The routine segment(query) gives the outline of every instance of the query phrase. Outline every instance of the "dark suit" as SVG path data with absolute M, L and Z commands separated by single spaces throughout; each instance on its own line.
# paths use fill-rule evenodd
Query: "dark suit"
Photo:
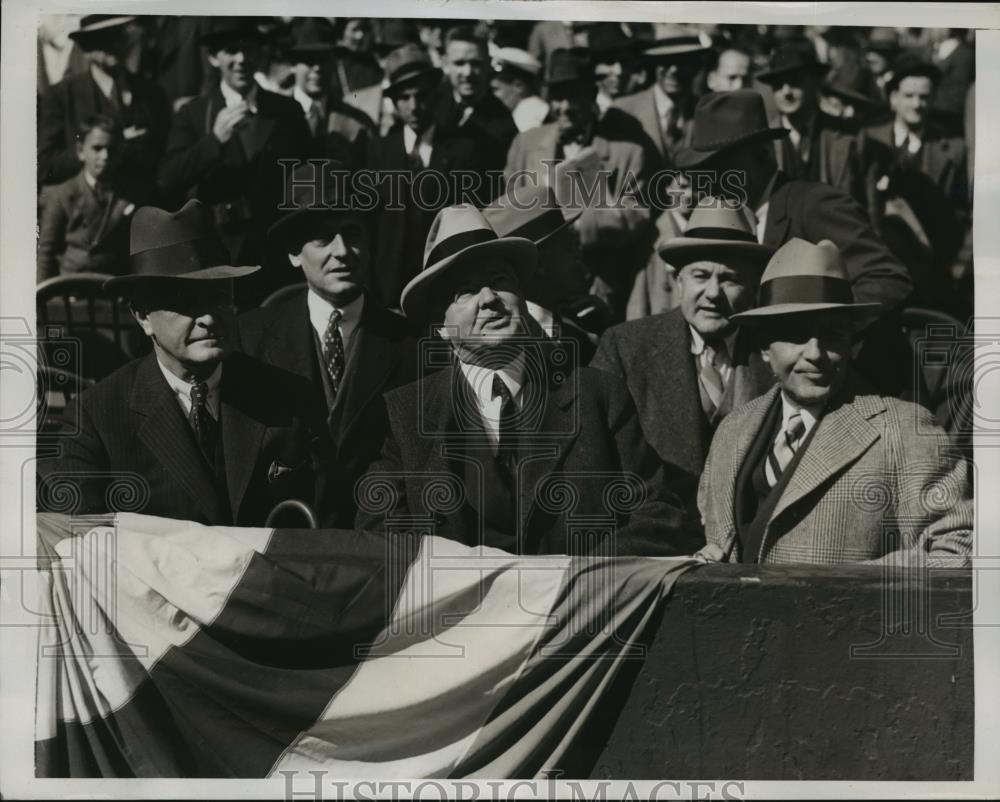
M 788 136 L 778 141 L 779 168 L 791 178 L 820 182 L 838 188 L 860 202 L 865 201 L 861 177 L 860 148 L 857 130 L 849 124 L 817 112 L 810 130 L 804 133 L 804 137 L 797 150 Z
M 317 493 L 315 454 L 324 447 L 315 408 L 311 408 L 305 383 L 293 375 L 235 352 L 224 363 L 220 388 L 221 465 L 212 466 L 202 454 L 178 400 L 162 374 L 154 353 L 129 363 L 79 397 L 78 411 L 71 413 L 70 427 L 78 426 L 78 433 L 66 439 L 61 455 L 41 483 L 54 489 L 39 494 L 39 507 L 46 507 L 45 498 L 60 499 L 56 487 L 64 482 L 76 488 L 80 498 L 74 509 L 59 508 L 60 512 L 88 514 L 124 510 L 212 525 L 262 526 L 275 503 L 292 497 L 314 504 Z
M 89 186 L 82 170 L 76 176 L 47 190 L 43 196 L 37 251 L 37 278 L 39 282 L 57 275 L 86 271 L 110 274 L 121 274 L 127 271 L 129 251 L 128 240 L 130 219 L 139 199 L 129 194 L 124 194 L 113 187 L 109 188 L 107 198 L 103 199 Z
M 178 204 L 183 197 L 194 197 L 211 207 L 221 234 L 236 264 L 265 264 L 265 269 L 241 285 L 245 292 L 257 299 L 293 277 L 291 271 L 278 271 L 278 254 L 268 252 L 264 238 L 265 232 L 278 216 L 285 185 L 285 174 L 279 159 L 303 159 L 310 155 L 310 133 L 300 105 L 295 100 L 257 88 L 256 98 L 257 113 L 244 119 L 224 145 L 213 134 L 214 119 L 226 104 L 217 85 L 210 94 L 199 97 L 186 104 L 174 115 L 164 159 L 159 174 L 159 181 L 165 192 Z
M 715 428 L 728 411 L 766 392 L 773 382 L 773 375 L 761 358 L 758 350 L 752 349 L 745 331 L 738 335 L 730 358 L 733 370 L 719 414 L 710 422 L 702 407 L 695 356 L 691 352 L 692 339 L 689 325 L 679 309 L 614 326 L 602 336 L 591 366 L 616 375 L 626 383 L 647 440 L 664 462 L 674 465 L 688 477 L 690 494 L 683 500 L 694 507 L 697 485 Z
M 386 395 L 391 432 L 380 458 L 362 485 L 362 504 L 356 527 L 378 531 L 398 520 L 415 517 L 433 523 L 430 533 L 471 544 L 497 545 L 521 553 L 577 553 L 583 551 L 624 554 L 688 554 L 701 543 L 696 524 L 686 519 L 669 474 L 644 442 L 634 408 L 619 381 L 604 373 L 583 367 L 563 378 L 553 359 L 544 359 L 528 372 L 543 384 L 524 388 L 521 393 L 535 400 L 526 417 L 532 421 L 518 453 L 519 465 L 508 509 L 515 532 L 498 532 L 491 509 L 497 493 L 496 482 L 490 480 L 492 453 L 482 433 L 481 416 L 468 395 L 468 383 L 457 364 Z M 637 492 L 627 511 L 612 488 L 632 484 Z M 584 524 L 598 539 L 583 543 L 568 530 L 575 521 Z M 602 528 L 617 525 L 616 545 Z M 552 353 L 544 345 L 533 354 Z
M 119 109 L 101 92 L 89 71 L 65 78 L 41 96 L 38 111 L 38 177 L 41 184 L 60 183 L 74 176 L 80 169 L 75 140 L 77 130 L 83 120 L 96 114 L 104 114 L 116 120 L 123 129 L 133 126 L 146 130 L 144 134 L 125 141 L 122 148 L 120 172 L 137 180 L 152 182 L 163 153 L 170 121 L 170 106 L 163 89 L 138 76 L 125 73 L 121 85 L 131 93 L 131 104 Z
M 491 91 L 487 91 L 475 106 L 473 111 L 464 124 L 458 125 L 464 110 L 455 100 L 451 84 L 446 80 L 441 83 L 435 106 L 434 119 L 440 133 L 446 133 L 450 136 L 461 133 L 475 140 L 477 144 L 477 158 L 475 166 L 482 171 L 503 170 L 508 150 L 518 130 L 510 111 Z
M 349 341 L 345 373 L 340 391 L 331 407 L 328 402 L 318 340 L 310 321 L 304 292 L 280 304 L 250 311 L 239 320 L 240 346 L 246 353 L 296 374 L 309 382 L 314 402 L 324 408 L 332 445 L 328 466 L 327 495 L 321 502 L 320 515 L 326 525 L 350 528 L 355 517 L 354 485 L 377 458 L 388 429 L 387 413 L 381 394 L 414 380 L 418 369 L 416 344 L 405 319 L 382 309 L 370 298 L 366 299 L 361 320 Z
M 450 191 L 443 197 L 438 197 L 441 182 L 419 178 L 425 170 L 413 171 L 407 157 L 402 125 L 396 125 L 377 145 L 373 167 L 379 171 L 402 171 L 409 174 L 398 181 L 388 176 L 382 178 L 379 185 L 381 207 L 379 213 L 378 238 L 375 244 L 374 274 L 369 281 L 369 288 L 385 308 L 399 308 L 401 293 L 407 282 L 421 271 L 426 238 L 438 209 L 458 201 Z M 435 129 L 428 171 L 436 172 L 447 178 L 456 171 L 475 171 L 482 176 L 477 140 L 461 132 L 451 132 Z M 414 189 L 421 195 L 441 205 L 426 209 L 413 197 Z M 486 196 L 477 199 L 481 204 L 487 201 Z

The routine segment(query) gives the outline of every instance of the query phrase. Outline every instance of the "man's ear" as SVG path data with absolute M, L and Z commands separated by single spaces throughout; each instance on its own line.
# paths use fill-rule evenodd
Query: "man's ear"
M 145 310 L 134 305 L 131 305 L 131 314 L 138 324 L 146 336 L 153 337 L 153 329 L 149 318 L 149 314 Z
M 298 268 L 302 268 L 302 263 L 301 252 L 297 254 L 288 253 L 288 259 L 292 266 Z
M 218 69 L 220 67 L 220 63 L 217 57 L 214 53 L 208 53 L 208 60 L 211 66 Z
M 770 364 L 770 356 L 768 348 L 761 348 L 761 355 L 762 359 L 765 363 Z

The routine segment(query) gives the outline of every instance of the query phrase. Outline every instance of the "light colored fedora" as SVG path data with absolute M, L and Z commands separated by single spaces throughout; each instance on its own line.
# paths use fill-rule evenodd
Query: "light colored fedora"
M 877 303 L 854 303 L 850 282 L 839 247 L 830 240 L 822 240 L 816 244 L 794 237 L 776 251 L 764 271 L 758 291 L 758 303 L 756 307 L 732 316 L 731 320 L 742 325 L 764 322 L 779 316 L 833 310 L 840 310 L 857 314 L 860 318 L 877 316 L 882 306 Z
M 677 269 L 698 261 L 712 261 L 727 264 L 734 262 L 762 271 L 775 250 L 758 242 L 754 226 L 744 206 L 728 208 L 721 199 L 707 197 L 693 210 L 683 234 L 670 240 L 659 248 L 658 253 L 663 260 Z
M 407 317 L 419 319 L 430 311 L 427 302 L 428 291 L 442 276 L 470 263 L 489 257 L 500 258 L 512 267 L 522 280 L 535 268 L 538 258 L 537 247 L 531 240 L 519 237 L 499 237 L 480 211 L 471 205 L 457 205 L 442 209 L 433 221 L 426 241 L 423 270 L 404 287 L 399 304 Z

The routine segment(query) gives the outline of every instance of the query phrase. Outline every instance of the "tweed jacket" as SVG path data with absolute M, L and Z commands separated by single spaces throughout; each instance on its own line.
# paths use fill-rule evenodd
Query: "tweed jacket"
M 839 404 L 823 415 L 770 516 L 762 538 L 758 562 L 827 564 L 859 562 L 958 567 L 966 563 L 971 550 L 974 508 L 970 489 L 968 463 L 951 452 L 946 434 L 933 424 L 931 413 L 921 407 L 889 397 L 865 394 L 855 385 L 847 388 Z M 773 403 L 781 403 L 777 385 L 766 394 L 733 411 L 717 429 L 699 487 L 698 503 L 704 520 L 707 543 L 722 549 L 725 561 L 739 561 L 735 503 L 739 470 Z

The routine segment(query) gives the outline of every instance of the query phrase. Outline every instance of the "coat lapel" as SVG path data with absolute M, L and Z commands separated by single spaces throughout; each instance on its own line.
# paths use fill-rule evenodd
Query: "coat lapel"
M 646 395 L 654 395 L 654 401 L 641 405 L 654 416 L 641 421 L 648 432 L 658 432 L 657 440 L 661 458 L 696 476 L 701 474 L 705 457 L 705 446 L 702 440 L 703 418 L 697 376 L 691 351 L 690 330 L 679 309 L 662 316 L 663 325 L 654 344 L 647 370 Z M 667 454 L 666 444 L 672 444 Z
M 777 248 L 786 241 L 789 224 L 787 205 L 789 193 L 787 189 L 788 177 L 779 171 L 776 177 L 770 197 L 765 226 L 763 244 L 773 248 Z
M 136 427 L 137 436 L 178 484 L 198 505 L 205 513 L 208 520 L 216 521 L 222 518 L 222 508 L 215 490 L 215 482 L 197 446 L 176 398 L 163 377 L 154 354 L 149 354 L 137 372 L 130 399 L 130 410 L 142 419 Z
M 233 354 L 223 366 L 220 394 L 221 399 L 220 410 L 227 485 L 234 520 L 238 518 L 239 509 L 255 467 L 265 429 L 264 424 L 252 417 L 244 408 L 248 398 L 252 398 L 255 389 L 244 369 L 244 365 L 239 354 Z
M 643 93 L 637 104 L 638 119 L 657 147 L 661 156 L 667 155 L 667 144 L 664 140 L 663 133 L 657 113 L 653 88 L 649 88 Z
M 793 504 L 836 476 L 846 467 L 854 462 L 880 438 L 878 431 L 869 424 L 853 401 L 846 401 L 822 417 L 818 424 L 819 427 L 794 471 L 771 517 L 772 522 Z

